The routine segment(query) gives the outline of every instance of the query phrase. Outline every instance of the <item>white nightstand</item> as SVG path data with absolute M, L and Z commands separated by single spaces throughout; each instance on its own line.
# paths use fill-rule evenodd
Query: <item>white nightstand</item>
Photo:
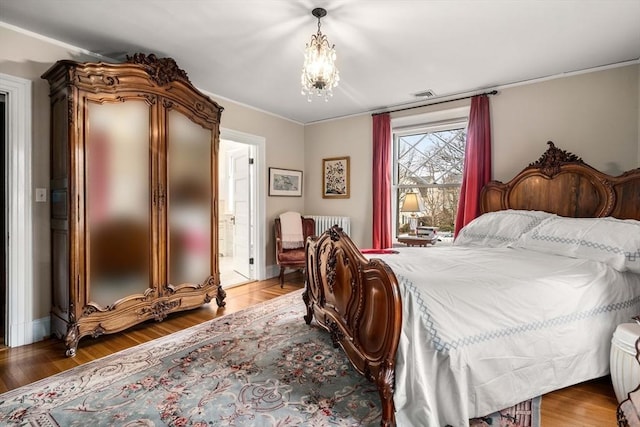
M 640 324 L 636 323 L 623 323 L 618 326 L 613 334 L 610 358 L 610 368 L 612 381 L 617 400 L 621 402 L 627 398 L 628 393 L 636 388 L 640 383 L 640 364 L 636 359 L 636 342 L 640 336 Z

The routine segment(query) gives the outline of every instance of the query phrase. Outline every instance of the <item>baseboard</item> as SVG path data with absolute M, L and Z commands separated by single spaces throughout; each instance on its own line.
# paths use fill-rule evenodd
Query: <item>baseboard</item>
M 16 347 L 41 341 L 50 336 L 50 317 L 46 317 L 44 318 L 36 319 L 32 321 L 19 324 L 9 325 L 9 336 L 11 340 L 5 344 L 10 347 Z
M 280 276 L 279 275 L 280 268 L 279 267 L 276 263 L 276 265 L 268 265 L 265 270 L 266 276 L 267 279 Z

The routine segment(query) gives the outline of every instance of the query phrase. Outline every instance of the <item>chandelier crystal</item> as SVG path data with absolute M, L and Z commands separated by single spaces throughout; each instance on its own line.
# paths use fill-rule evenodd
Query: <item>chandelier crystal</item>
M 308 101 L 311 102 L 313 96 L 324 97 L 326 103 L 327 99 L 333 96 L 332 89 L 338 85 L 339 79 L 339 72 L 335 64 L 336 56 L 335 49 L 335 45 L 330 45 L 326 36 L 321 33 L 321 26 L 320 19 L 328 14 L 324 8 L 316 8 L 312 10 L 312 15 L 318 18 L 318 29 L 316 34 L 312 35 L 310 43 L 306 44 L 305 55 L 305 59 L 302 71 L 301 81 L 302 87 L 302 94 L 307 96 Z

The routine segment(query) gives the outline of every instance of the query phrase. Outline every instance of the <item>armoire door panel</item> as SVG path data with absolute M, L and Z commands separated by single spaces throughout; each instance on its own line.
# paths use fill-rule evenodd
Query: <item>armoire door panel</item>
M 212 131 L 193 122 L 181 112 L 172 109 L 167 111 L 167 128 L 168 188 L 167 206 L 168 212 L 168 253 L 169 257 L 168 268 L 169 284 L 175 289 L 186 284 L 199 285 L 204 283 L 213 275 L 211 259 L 212 249 L 212 163 Z
M 129 295 L 142 294 L 151 286 L 150 265 L 150 222 L 149 218 L 150 156 L 149 105 L 143 100 L 128 100 L 118 103 L 88 103 L 88 130 L 84 148 L 85 158 L 85 171 L 86 216 L 89 245 L 89 290 L 88 301 L 103 307 L 110 306 Z

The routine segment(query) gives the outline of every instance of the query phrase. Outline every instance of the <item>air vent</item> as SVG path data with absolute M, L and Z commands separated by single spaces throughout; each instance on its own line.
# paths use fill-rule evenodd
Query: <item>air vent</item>
M 434 92 L 431 90 L 425 90 L 421 92 L 419 92 L 414 94 L 415 97 L 420 98 L 431 98 L 436 96 L 435 92 Z

